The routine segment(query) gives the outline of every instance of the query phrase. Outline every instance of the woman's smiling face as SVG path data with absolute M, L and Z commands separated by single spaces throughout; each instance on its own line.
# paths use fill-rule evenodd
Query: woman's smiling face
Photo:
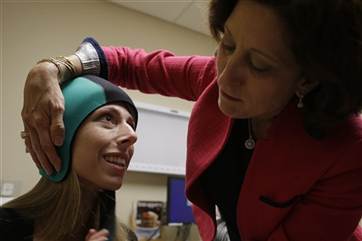
M 240 0 L 237 4 L 224 26 L 224 35 L 220 43 L 218 51 L 217 60 L 219 95 L 218 103 L 219 107 L 224 114 L 234 118 L 270 118 L 278 114 L 287 104 L 291 99 L 297 90 L 298 85 L 301 80 L 299 67 L 290 49 L 289 35 L 282 21 L 279 17 L 272 9 L 252 1 Z
M 127 169 L 134 152 L 134 144 L 137 140 L 137 136 L 135 132 L 135 120 L 125 107 L 115 104 L 108 104 L 94 111 L 82 124 L 77 133 L 73 143 L 72 166 L 79 177 L 82 183 L 102 189 L 109 190 L 116 190 L 121 187 L 124 175 Z

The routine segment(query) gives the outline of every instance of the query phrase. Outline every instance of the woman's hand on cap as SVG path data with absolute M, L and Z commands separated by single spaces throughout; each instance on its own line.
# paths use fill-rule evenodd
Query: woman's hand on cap
M 27 77 L 24 89 L 24 99 L 22 113 L 22 117 L 24 125 L 24 132 L 21 134 L 25 141 L 26 147 L 38 167 L 42 167 L 49 175 L 55 170 L 59 171 L 61 167 L 61 161 L 56 152 L 55 145 L 62 145 L 64 137 L 64 125 L 63 121 L 64 105 L 64 99 L 58 81 L 58 69 L 53 63 L 44 62 L 38 64 L 32 68 Z

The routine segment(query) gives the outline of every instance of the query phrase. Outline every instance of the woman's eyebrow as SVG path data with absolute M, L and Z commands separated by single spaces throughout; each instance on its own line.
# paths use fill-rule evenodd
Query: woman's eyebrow
M 250 53 L 255 53 L 264 57 L 278 64 L 288 65 L 285 63 L 287 62 L 282 61 L 282 59 L 275 56 L 271 54 L 266 53 L 266 52 L 255 48 L 251 48 L 250 51 Z M 224 30 L 224 34 L 226 34 L 232 38 L 233 38 L 233 36 L 230 30 L 226 24 L 225 23 Z
M 115 115 L 117 115 L 122 116 L 119 110 L 116 108 L 112 106 L 104 106 L 101 110 L 100 108 L 98 114 L 102 114 L 101 115 L 105 113 L 105 112 L 109 112 Z
M 122 118 L 123 119 L 131 119 L 134 124 L 135 124 L 135 122 L 134 118 L 128 109 L 125 106 L 119 105 L 122 106 L 127 112 L 126 116 L 122 115 L 122 112 L 120 110 L 113 106 L 107 106 L 106 108 L 113 113 L 118 115 L 119 114 Z
M 251 53 L 255 53 L 264 57 L 265 58 L 266 58 L 272 61 L 277 63 L 281 63 L 281 62 L 278 58 L 264 52 L 258 49 L 252 48 L 250 50 Z
M 116 108 L 112 106 L 105 106 L 101 109 L 99 110 L 102 111 L 107 111 L 118 112 Z

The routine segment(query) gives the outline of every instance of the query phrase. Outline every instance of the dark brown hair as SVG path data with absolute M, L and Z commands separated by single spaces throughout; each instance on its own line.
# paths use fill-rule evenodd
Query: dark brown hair
M 313 137 L 321 137 L 326 130 L 352 114 L 358 114 L 362 108 L 362 42 L 361 38 L 362 22 L 362 0 L 253 0 L 274 10 L 283 20 L 286 25 L 292 40 L 291 49 L 303 72 L 305 78 L 318 81 L 319 85 L 316 89 L 306 95 L 304 99 L 304 117 L 306 129 Z M 211 0 L 209 15 L 209 24 L 212 35 L 219 42 L 224 30 L 224 25 L 238 1 L 234 0 Z

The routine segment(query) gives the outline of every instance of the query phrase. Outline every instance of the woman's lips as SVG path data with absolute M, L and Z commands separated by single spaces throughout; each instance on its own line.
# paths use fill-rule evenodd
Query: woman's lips
M 120 174 L 124 172 L 127 168 L 128 164 L 128 162 L 125 157 L 121 156 L 122 155 L 110 154 L 107 155 L 107 154 L 103 156 L 103 157 L 109 167 L 110 167 L 115 171 Z
M 239 98 L 234 97 L 230 95 L 229 95 L 223 91 L 221 89 L 220 91 L 221 95 L 227 99 L 233 101 L 241 101 L 241 99 Z
M 107 162 L 106 162 L 108 166 L 112 168 L 112 171 L 113 169 L 116 173 L 121 174 L 123 174 L 125 172 L 126 168 L 125 166 L 121 166 L 113 163 Z

